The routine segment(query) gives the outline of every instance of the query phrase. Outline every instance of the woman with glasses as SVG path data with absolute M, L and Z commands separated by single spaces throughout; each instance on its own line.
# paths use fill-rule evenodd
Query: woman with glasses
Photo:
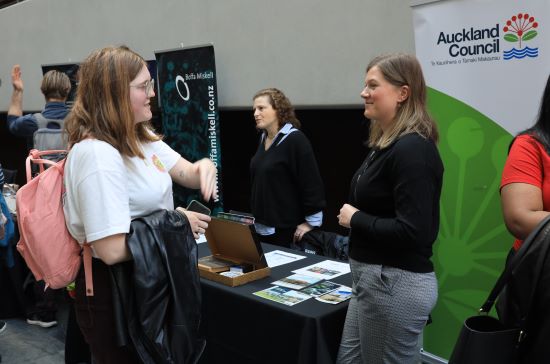
M 261 133 L 258 149 L 251 160 L 250 169 L 252 187 L 251 198 L 251 210 L 255 218 L 255 227 L 261 241 L 289 248 L 292 243 L 300 241 L 305 233 L 322 223 L 322 209 L 326 206 L 323 185 L 312 148 L 306 136 L 299 130 L 300 124 L 288 99 L 281 91 L 275 88 L 259 90 L 253 98 L 253 108 L 256 127 Z
M 437 283 L 431 258 L 433 244 L 437 237 L 439 228 L 439 202 L 442 185 L 443 167 L 436 144 L 438 137 L 437 127 L 426 110 L 426 87 L 420 65 L 414 56 L 402 54 L 375 57 L 366 69 L 365 87 L 361 93 L 364 103 L 364 115 L 372 121 L 368 145 L 370 150 L 365 161 L 358 169 L 351 182 L 348 203 L 343 205 L 337 217 L 340 225 L 350 228 L 349 253 L 352 278 L 352 295 L 347 314 L 337 363 L 417 363 L 419 358 L 418 340 L 437 299 Z
M 77 96 L 72 110 L 65 123 L 69 141 L 70 149 L 67 159 L 64 178 L 66 189 L 64 209 L 67 226 L 72 236 L 80 243 L 90 243 L 94 253 L 93 266 L 94 296 L 87 301 L 81 272 L 76 283 L 76 297 L 77 321 L 89 345 L 95 363 L 138 363 L 133 347 L 117 345 L 108 266 L 131 259 L 126 242 L 131 220 L 162 209 L 173 209 L 172 182 L 191 188 L 200 188 L 204 200 L 217 197 L 216 168 L 210 160 L 203 159 L 191 164 L 162 141 L 149 122 L 152 116 L 150 100 L 154 95 L 154 82 L 142 57 L 126 47 L 108 47 L 91 53 L 80 66 Z M 185 212 L 195 238 L 207 228 L 210 217 L 199 213 Z

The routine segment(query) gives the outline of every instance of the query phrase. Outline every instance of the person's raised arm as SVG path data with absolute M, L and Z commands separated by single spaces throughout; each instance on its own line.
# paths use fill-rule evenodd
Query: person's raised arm
M 212 197 L 215 201 L 218 197 L 217 184 L 217 171 L 212 161 L 206 158 L 200 160 L 192 163 L 181 157 L 172 169 L 170 169 L 169 173 L 173 181 L 180 185 L 189 188 L 200 189 L 204 200 L 209 201 Z
M 19 65 L 14 65 L 12 69 L 12 75 L 11 73 L 13 90 L 12 96 L 8 110 L 7 114 L 15 116 L 22 116 L 23 113 L 22 108 L 22 104 L 23 92 L 24 88 L 23 81 L 21 75 L 21 70 Z
M 501 188 L 501 201 L 505 224 L 509 232 L 515 237 L 522 240 L 526 238 L 529 234 L 550 212 L 544 211 L 543 206 L 542 194 L 541 189 L 536 186 L 526 183 L 510 183 Z

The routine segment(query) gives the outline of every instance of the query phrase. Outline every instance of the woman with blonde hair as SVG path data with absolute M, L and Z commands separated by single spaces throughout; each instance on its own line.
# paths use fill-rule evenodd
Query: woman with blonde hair
M 433 244 L 437 237 L 439 228 L 439 202 L 442 185 L 443 167 L 436 145 L 438 134 L 436 125 L 426 111 L 426 87 L 420 65 L 414 56 L 403 54 L 377 56 L 367 67 L 365 87 L 361 93 L 365 106 L 364 116 L 371 120 L 371 130 L 368 144 L 369 154 L 352 179 L 348 203 L 343 205 L 338 216 L 339 224 L 351 229 L 349 251 L 352 279 L 352 293 L 337 361 L 339 363 L 418 363 L 418 341 L 429 315 L 437 300 L 437 282 L 431 260 Z
M 93 273 L 94 297 L 86 297 L 83 268 L 77 277 L 75 306 L 77 321 L 89 345 L 95 363 L 138 363 L 134 348 L 130 345 L 119 347 L 116 339 L 110 276 L 108 266 L 132 259 L 126 241 L 132 219 L 148 215 L 162 209 L 173 210 L 172 181 L 190 188 L 200 188 L 204 199 L 215 198 L 217 194 L 215 165 L 209 160 L 203 159 L 191 164 L 162 141 L 160 136 L 154 132 L 149 122 L 152 116 L 149 99 L 154 96 L 154 83 L 143 58 L 126 47 L 109 47 L 92 52 L 80 66 L 78 91 L 74 106 L 65 124 L 69 139 L 70 150 L 67 158 L 64 179 L 66 190 L 64 209 L 67 226 L 72 236 L 80 243 L 90 243 L 93 251 Z M 195 238 L 208 227 L 209 216 L 185 211 L 186 215 Z

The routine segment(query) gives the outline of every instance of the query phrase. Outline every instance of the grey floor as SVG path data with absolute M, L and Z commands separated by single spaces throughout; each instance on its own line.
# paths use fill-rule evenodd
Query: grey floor
M 66 309 L 61 308 L 57 315 L 58 325 L 51 328 L 42 328 L 38 326 L 27 324 L 23 318 L 19 318 L 4 320 L 7 324 L 6 330 L 0 334 L 0 354 L 2 358 L 2 364 L 17 364 L 21 363 L 30 364 L 64 364 L 64 349 L 65 325 L 67 314 Z

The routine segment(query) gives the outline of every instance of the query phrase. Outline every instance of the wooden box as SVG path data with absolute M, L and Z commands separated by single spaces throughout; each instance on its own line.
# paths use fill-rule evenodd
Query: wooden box
M 232 262 L 236 265 L 247 265 L 251 267 L 250 271 L 236 277 L 227 277 L 220 274 L 207 266 L 202 265 L 199 259 L 199 272 L 201 277 L 221 283 L 225 285 L 235 287 L 256 280 L 266 277 L 270 275 L 270 269 L 267 265 L 260 242 L 255 239 L 252 230 L 252 226 L 238 222 L 213 217 L 205 233 L 206 238 L 212 257 L 226 261 Z

